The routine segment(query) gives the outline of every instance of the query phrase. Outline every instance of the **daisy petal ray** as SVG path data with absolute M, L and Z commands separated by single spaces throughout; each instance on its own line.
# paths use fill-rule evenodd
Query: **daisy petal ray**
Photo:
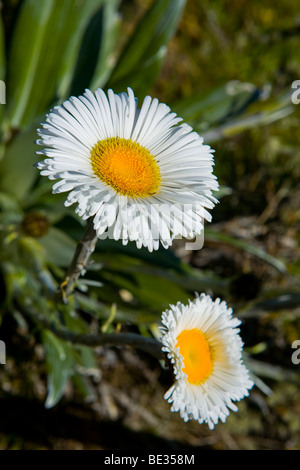
M 58 180 L 53 186 L 53 193 L 67 192 L 65 206 L 77 204 L 76 213 L 84 219 L 93 218 L 94 228 L 99 238 L 122 240 L 123 244 L 133 241 L 140 247 L 144 246 L 150 251 L 158 249 L 160 245 L 166 248 L 171 246 L 175 237 L 193 237 L 202 233 L 205 220 L 211 221 L 210 213 L 217 201 L 213 195 L 218 189 L 217 179 L 213 174 L 213 150 L 203 143 L 203 138 L 163 103 L 156 98 L 145 97 L 140 108 L 133 91 L 129 87 L 126 92 L 116 94 L 110 89 L 106 94 L 101 88 L 93 92 L 87 89 L 82 96 L 70 98 L 50 111 L 38 132 L 37 144 L 43 146 L 37 153 L 45 158 L 36 164 L 41 174 L 52 180 Z
M 161 341 L 163 345 L 162 349 L 166 354 L 172 365 L 175 379 L 174 383 L 164 397 L 172 404 L 171 411 L 179 412 L 184 422 L 193 419 L 201 423 L 206 422 L 211 430 L 220 421 L 225 422 L 230 410 L 237 411 L 237 407 L 233 402 L 248 396 L 253 384 L 248 371 L 243 363 L 242 356 L 243 343 L 239 334 L 240 321 L 232 315 L 232 309 L 227 307 L 226 302 L 219 299 L 213 301 L 211 297 L 205 294 L 197 294 L 194 300 L 185 305 L 179 302 L 163 312 L 161 330 L 162 336 Z

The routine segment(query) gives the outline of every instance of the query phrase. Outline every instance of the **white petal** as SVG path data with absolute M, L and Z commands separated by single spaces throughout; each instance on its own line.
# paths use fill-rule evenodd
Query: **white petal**
M 180 412 L 181 417 L 186 421 L 193 419 L 201 423 L 206 422 L 211 430 L 215 427 L 219 419 L 224 422 L 229 414 L 229 410 L 237 411 L 237 406 L 232 402 L 239 400 L 248 395 L 253 383 L 249 378 L 249 374 L 242 361 L 242 343 L 237 327 L 240 322 L 232 316 L 232 309 L 228 308 L 225 302 L 220 302 L 220 299 L 213 300 L 205 294 L 197 295 L 195 300 L 187 305 L 180 304 L 171 305 L 169 310 L 163 311 L 161 328 L 163 349 L 167 354 L 174 368 L 175 382 L 164 397 L 172 404 L 171 411 Z M 189 383 L 188 378 L 183 371 L 184 365 L 184 359 L 176 346 L 178 336 L 183 330 L 197 329 L 203 333 L 214 352 L 212 372 L 205 380 L 198 384 Z
M 138 247 L 145 246 L 151 251 L 158 249 L 160 245 L 167 249 L 171 245 L 175 236 L 192 237 L 199 234 L 203 231 L 203 220 L 210 220 L 211 216 L 208 210 L 213 208 L 217 201 L 211 193 L 219 188 L 213 173 L 213 160 L 212 151 L 209 146 L 203 144 L 203 139 L 186 124 L 179 124 L 181 118 L 171 112 L 169 107 L 156 99 L 146 96 L 139 110 L 137 106 L 137 100 L 129 87 L 126 93 L 115 94 L 111 89 L 106 94 L 100 88 L 93 93 L 87 89 L 81 97 L 71 97 L 59 106 L 55 106 L 47 115 L 38 132 L 39 138 L 36 143 L 45 147 L 37 153 L 46 157 L 35 166 L 51 180 L 59 180 L 53 187 L 53 192 L 71 191 L 66 200 L 65 205 L 77 204 L 77 213 L 84 219 L 94 216 L 94 225 L 100 237 L 105 233 L 111 238 L 118 239 L 122 238 L 125 244 L 130 240 L 135 241 Z M 148 197 L 131 197 L 120 194 L 111 186 L 105 183 L 94 173 L 91 161 L 91 149 L 100 141 L 113 137 L 132 140 L 146 148 L 153 156 L 159 168 L 161 179 L 161 185 L 157 193 Z M 173 205 L 177 208 L 170 219 L 169 215 Z

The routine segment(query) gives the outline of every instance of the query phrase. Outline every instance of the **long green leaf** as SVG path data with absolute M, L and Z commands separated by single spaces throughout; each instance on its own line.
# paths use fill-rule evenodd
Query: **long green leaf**
M 99 52 L 98 58 L 90 88 L 94 90 L 99 87 L 103 87 L 107 80 L 113 68 L 116 61 L 116 43 L 118 35 L 120 31 L 120 25 L 119 14 L 117 9 L 121 0 L 107 0 L 102 7 L 102 31 L 101 48 Z
M 115 4 L 115 0 L 88 0 L 82 3 L 81 9 L 76 10 L 72 16 L 75 27 L 74 32 L 70 35 L 65 58 L 62 64 L 58 80 L 58 89 L 57 93 L 60 98 L 64 99 L 68 98 L 71 94 L 78 94 L 82 92 L 84 88 L 89 86 L 91 89 L 90 81 L 96 66 L 97 61 L 101 56 L 106 33 L 105 14 L 106 10 Z M 103 16 L 103 24 L 99 23 L 99 17 Z M 103 69 L 105 68 L 105 64 L 103 64 Z
M 290 115 L 295 111 L 295 107 L 291 104 L 290 93 L 290 89 L 286 89 L 275 98 L 266 100 L 252 100 L 243 110 L 240 117 L 233 113 L 225 119 L 221 119 L 221 123 L 214 122 L 214 127 L 201 134 L 207 142 L 213 142 L 236 135 L 248 129 L 269 125 Z M 197 130 L 201 131 L 203 128 L 203 122 L 195 122 L 194 125 Z M 248 106 L 253 103 L 253 106 Z M 209 111 L 208 113 L 208 120 L 209 118 Z
M 73 67 L 79 45 L 80 35 L 91 14 L 103 0 L 87 0 L 83 2 L 79 0 L 25 0 L 22 4 L 14 32 L 9 62 L 8 77 L 8 112 L 7 119 L 12 126 L 17 128 L 26 126 L 37 116 L 45 112 L 54 101 L 60 80 L 64 82 L 61 86 L 60 93 L 67 89 L 69 67 Z
M 6 64 L 5 55 L 5 46 L 4 29 L 1 14 L 0 16 L 0 80 L 4 80 L 5 76 L 5 68 Z
M 136 276 L 123 275 L 116 272 L 112 273 L 102 271 L 103 278 L 111 284 L 116 286 L 120 289 L 127 289 L 142 305 L 147 306 L 153 311 L 160 312 L 172 303 L 177 303 L 177 301 L 188 301 L 189 296 L 187 291 L 177 284 L 163 277 L 158 277 L 141 273 L 134 275 Z
M 294 112 L 294 108 L 291 104 L 281 108 L 281 109 L 269 112 L 263 111 L 244 116 L 241 118 L 232 120 L 227 123 L 223 124 L 204 133 L 202 135 L 205 141 L 210 143 L 214 142 L 237 135 L 249 129 L 256 128 L 269 125 L 286 117 L 290 115 Z
M 31 187 L 38 175 L 36 168 L 32 166 L 37 160 L 35 153 L 36 147 L 33 141 L 37 138 L 36 129 L 37 123 L 32 127 L 16 136 L 8 145 L 3 159 L 0 163 L 0 189 L 13 196 L 20 202 L 26 202 L 24 199 L 28 191 Z
M 224 243 L 234 247 L 245 251 L 259 258 L 268 263 L 278 270 L 279 272 L 284 273 L 286 272 L 286 267 L 284 263 L 279 259 L 269 254 L 264 250 L 246 241 L 240 240 L 223 233 L 216 232 L 215 230 L 209 229 L 205 229 L 205 239 L 221 243 Z
M 57 404 L 64 395 L 65 388 L 67 381 L 73 373 L 74 360 L 72 346 L 56 337 L 51 331 L 44 330 L 42 336 L 46 354 L 46 359 L 48 370 L 47 384 L 48 392 L 45 404 L 45 408 L 51 408 Z
M 166 52 L 166 48 L 167 44 L 173 35 L 175 31 L 182 12 L 185 5 L 185 0 L 156 0 L 138 25 L 134 33 L 129 40 L 116 65 L 109 80 L 109 84 L 114 90 L 121 91 L 127 86 L 131 86 L 135 91 L 137 95 L 143 95 L 145 91 L 150 89 L 156 78 L 159 71 Z
M 70 91 L 70 95 L 78 95 L 84 92 L 87 87 L 93 88 L 90 84 L 94 75 L 97 75 L 97 85 L 98 87 L 109 74 L 112 66 L 109 62 L 109 55 L 115 46 L 114 41 L 114 32 L 116 24 L 116 7 L 120 0 L 112 0 L 108 1 L 104 1 L 103 4 L 92 17 L 84 32 L 79 54 L 75 69 Z
M 168 282 L 173 285 L 174 293 L 179 288 L 184 289 L 188 292 L 211 289 L 218 292 L 225 292 L 228 287 L 228 281 L 219 278 L 215 275 L 206 273 L 204 274 L 198 270 L 182 263 L 177 266 L 174 264 L 167 265 L 168 258 L 165 258 L 166 263 L 162 264 L 155 259 L 156 253 L 152 253 L 153 257 L 150 262 L 143 260 L 136 259 L 132 257 L 120 254 L 116 252 L 113 257 L 108 251 L 107 253 L 101 252 L 99 255 L 96 251 L 92 258 L 98 263 L 102 263 L 103 267 L 100 273 L 100 277 L 103 272 L 108 271 L 112 273 L 116 272 L 127 277 L 133 276 L 137 278 L 141 275 L 146 277 L 160 279 Z
M 10 89 L 9 98 L 9 117 L 13 127 L 19 127 L 29 102 L 33 107 L 32 96 L 34 84 L 39 85 L 35 78 L 38 72 L 40 59 L 42 54 L 43 44 L 46 40 L 46 31 L 49 18 L 54 7 L 54 0 L 36 2 L 33 0 L 28 0 L 23 3 L 21 12 L 20 12 L 13 40 L 12 48 L 9 60 L 9 85 Z
M 6 100 L 5 73 L 6 66 L 5 51 L 5 46 L 4 29 L 1 14 L 0 17 L 0 126 L 2 122 L 2 117 L 4 109 L 4 103 Z M 1 140 L 1 135 L 0 138 Z
M 189 97 L 183 98 L 175 102 L 172 107 L 177 114 L 181 116 L 193 126 L 196 125 L 199 129 L 205 129 L 210 125 L 220 123 L 227 119 L 241 114 L 254 102 L 260 98 L 262 91 L 253 84 L 235 81 L 229 82 L 209 92 L 193 94 Z
M 51 227 L 48 233 L 43 237 L 39 239 L 40 246 L 41 244 L 45 250 L 45 258 L 49 263 L 63 267 L 69 266 L 75 251 L 76 244 L 67 234 L 55 227 Z

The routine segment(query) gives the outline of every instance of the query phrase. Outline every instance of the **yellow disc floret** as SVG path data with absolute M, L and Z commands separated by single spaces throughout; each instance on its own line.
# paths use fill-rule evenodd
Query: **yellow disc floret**
M 198 385 L 206 380 L 212 372 L 213 366 L 211 351 L 211 349 L 203 333 L 197 329 L 183 330 L 177 337 L 177 342 L 176 347 L 178 347 L 180 354 L 184 360 L 184 367 L 183 372 L 187 373 L 187 380 L 190 384 L 194 384 Z
M 113 137 L 98 141 L 91 151 L 90 158 L 93 171 L 100 180 L 113 188 L 118 193 L 125 196 L 138 197 L 147 197 L 155 194 L 159 192 L 161 182 L 160 169 L 153 155 L 145 148 L 138 143 L 128 139 L 117 137 Z

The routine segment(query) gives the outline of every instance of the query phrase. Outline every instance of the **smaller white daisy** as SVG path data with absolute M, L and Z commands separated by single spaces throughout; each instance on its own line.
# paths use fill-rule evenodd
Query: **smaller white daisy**
M 161 341 L 163 345 L 162 350 L 166 353 L 173 366 L 176 381 L 165 395 L 165 399 L 172 404 L 171 411 L 179 412 L 185 422 L 193 418 L 200 423 L 206 422 L 211 430 L 219 419 L 224 422 L 229 414 L 229 410 L 238 411 L 233 401 L 237 401 L 248 395 L 248 391 L 253 385 L 248 372 L 242 361 L 242 355 L 243 343 L 239 335 L 240 330 L 236 327 L 242 323 L 236 318 L 232 317 L 232 309 L 227 307 L 226 301 L 214 300 L 206 294 L 197 294 L 195 300 L 186 306 L 179 302 L 175 305 L 170 305 L 170 309 L 162 313 L 162 325 L 160 329 L 162 333 Z

